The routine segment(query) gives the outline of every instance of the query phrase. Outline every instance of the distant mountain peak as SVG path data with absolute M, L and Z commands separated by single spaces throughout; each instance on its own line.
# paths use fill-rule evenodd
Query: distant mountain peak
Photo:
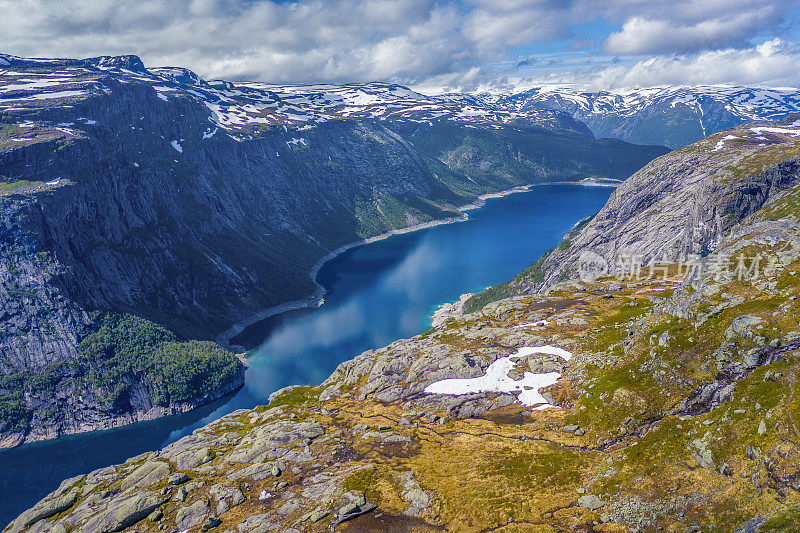
M 209 87 L 209 84 L 202 78 L 190 69 L 179 67 L 158 67 L 149 69 L 152 73 L 169 80 L 177 84 L 183 85 Z
M 133 72 L 148 73 L 147 69 L 141 59 L 136 55 L 132 55 L 109 56 L 102 56 L 87 58 L 86 61 L 100 68 L 119 68 L 128 70 Z
M 399 84 L 380 82 L 345 84 L 317 84 L 297 85 L 213 80 L 209 83 L 191 70 L 180 67 L 155 67 L 148 70 L 137 55 L 95 57 L 83 60 L 67 59 L 30 59 L 14 58 L 15 70 L 0 73 L 0 110 L 11 109 L 15 115 L 24 116 L 31 110 L 52 106 L 74 105 L 101 93 L 107 94 L 120 89 L 120 84 L 149 86 L 155 96 L 165 102 L 175 99 L 188 99 L 202 104 L 209 110 L 209 122 L 242 141 L 275 127 L 297 130 L 311 129 L 331 120 L 354 119 L 370 119 L 422 124 L 445 121 L 485 128 L 499 128 L 510 125 L 536 126 L 552 130 L 572 130 L 591 136 L 589 129 L 562 111 L 541 109 L 519 110 L 506 109 L 474 102 L 445 101 L 427 96 Z M 12 62 L 10 57 L 3 56 L 3 61 Z M 57 69 L 58 77 L 51 76 Z
M 638 89 L 623 89 L 587 92 L 565 87 L 538 87 L 518 93 L 498 97 L 494 96 L 470 95 L 470 99 L 491 100 L 495 106 L 506 110 L 529 111 L 535 109 L 562 110 L 587 123 L 597 137 L 613 137 L 641 144 L 661 144 L 677 148 L 694 142 L 708 135 L 746 122 L 765 120 L 773 121 L 800 112 L 800 88 L 774 88 L 727 85 L 669 85 Z

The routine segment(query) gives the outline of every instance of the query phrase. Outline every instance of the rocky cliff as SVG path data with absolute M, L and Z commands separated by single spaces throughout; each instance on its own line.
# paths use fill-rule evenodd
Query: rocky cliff
M 750 133 L 735 130 L 656 161 L 636 178 L 638 198 L 628 205 L 617 194 L 593 221 L 575 228 L 571 242 L 560 250 L 568 260 L 573 246 L 602 244 L 617 254 L 644 238 L 643 255 L 663 258 L 656 273 L 616 278 L 612 274 L 562 281 L 516 286 L 521 291 L 416 337 L 364 353 L 344 363 L 319 387 L 292 387 L 274 394 L 265 407 L 232 413 L 165 448 L 63 482 L 57 490 L 15 520 L 5 531 L 308 531 L 734 531 L 793 531 L 800 515 L 799 409 L 795 389 L 800 351 L 800 226 L 794 125 L 787 125 L 748 132 L 766 139 L 740 140 Z M 657 237 L 625 225 L 632 218 L 664 228 Z M 679 259 L 694 246 L 703 251 L 688 271 Z M 714 230 L 693 234 L 698 221 L 715 222 Z M 663 207 L 671 198 L 679 218 L 673 223 Z M 601 238 L 600 227 L 612 232 L 621 249 Z M 537 262 L 542 279 L 557 263 Z M 734 209 L 728 196 L 742 192 Z M 693 190 L 677 192 L 679 182 Z M 658 250 L 659 242 L 678 243 Z
M 405 88 L 387 84 L 297 87 L 205 81 L 184 68 L 147 69 L 136 56 L 90 58 L 86 60 L 42 60 L 2 56 L 0 80 L 0 441 L 4 445 L 104 427 L 187 408 L 242 383 L 242 368 L 233 355 L 206 341 L 274 305 L 313 294 L 316 286 L 307 274 L 316 261 L 341 245 L 398 228 L 461 216 L 457 208 L 481 195 L 544 179 L 568 179 L 590 175 L 625 177 L 666 149 L 595 141 L 584 125 L 557 111 L 514 113 L 457 104 L 438 103 Z
M 766 125 L 751 124 L 724 131 L 652 162 L 616 189 L 604 208 L 569 234 L 559 246 L 542 259 L 539 276 L 529 275 L 512 282 L 512 292 L 533 289 L 544 290 L 567 278 L 630 274 L 644 267 L 690 261 L 704 257 L 719 246 L 720 241 L 745 220 L 766 205 L 787 194 L 800 183 L 800 147 L 797 142 L 800 132 L 800 122 L 789 119 L 781 123 Z

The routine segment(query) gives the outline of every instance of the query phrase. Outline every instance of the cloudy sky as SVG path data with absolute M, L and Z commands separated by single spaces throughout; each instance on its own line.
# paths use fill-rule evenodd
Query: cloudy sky
M 800 86 L 800 0 L 293 0 L 0 0 L 0 52 L 23 56 L 48 57 L 83 57 L 135 53 L 149 66 L 185 66 L 208 78 L 304 83 L 329 82 L 391 81 L 410 85 L 424 92 L 451 90 L 511 90 L 546 83 L 568 84 L 589 89 L 643 87 L 667 84 L 727 83 L 774 86 Z

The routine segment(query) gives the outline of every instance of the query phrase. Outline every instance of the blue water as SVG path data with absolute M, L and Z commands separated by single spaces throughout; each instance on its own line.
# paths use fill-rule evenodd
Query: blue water
M 381 347 L 397 339 L 412 336 L 427 330 L 431 313 L 441 303 L 457 299 L 463 292 L 473 292 L 507 280 L 528 266 L 547 249 L 558 244 L 566 231 L 578 220 L 601 209 L 610 194 L 610 188 L 569 185 L 543 185 L 528 192 L 487 201 L 486 207 L 470 212 L 469 222 L 443 225 L 352 249 L 324 265 L 317 279 L 328 291 L 325 303 L 319 310 L 300 310 L 272 318 L 249 328 L 233 341 L 252 346 L 245 386 L 237 394 L 190 413 L 108 431 L 72 436 L 0 452 L 0 524 L 6 523 L 59 485 L 61 480 L 158 448 L 231 411 L 263 404 L 270 393 L 290 384 L 318 384 L 328 376 L 339 363 L 371 348 Z

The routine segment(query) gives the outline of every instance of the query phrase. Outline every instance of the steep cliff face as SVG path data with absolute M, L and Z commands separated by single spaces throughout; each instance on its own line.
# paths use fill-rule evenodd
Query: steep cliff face
M 27 113 L 25 121 L 10 124 L 0 160 L 10 190 L 1 197 L 5 235 L 2 261 L 4 278 L 3 373 L 7 375 L 6 444 L 84 430 L 95 429 L 186 409 L 193 401 L 162 407 L 153 404 L 152 388 L 130 375 L 130 402 L 123 410 L 107 407 L 115 387 L 81 390 L 81 379 L 96 366 L 80 357 L 79 340 L 96 329 L 97 311 L 129 312 L 144 316 L 190 338 L 207 338 L 237 319 L 291 297 L 300 297 L 315 288 L 305 272 L 328 248 L 360 238 L 352 198 L 363 198 L 366 204 L 384 196 L 445 199 L 458 198 L 435 181 L 398 135 L 377 124 L 335 122 L 305 133 L 303 144 L 286 143 L 292 137 L 283 131 L 253 144 L 225 137 L 202 139 L 206 111 L 188 102 L 164 103 L 150 87 L 116 86 L 111 79 L 112 93 L 89 97 L 58 113 L 58 121 L 69 123 L 87 115 L 81 130 L 48 122 L 49 108 Z M 445 217 L 448 211 L 423 203 L 423 217 Z M 23 373 L 25 398 L 19 401 L 19 372 Z M 43 387 L 33 379 L 44 374 L 53 386 Z M 231 389 L 227 384 L 204 401 Z
M 124 373 L 125 390 L 87 377 L 120 370 L 122 342 L 110 342 L 90 359 L 78 343 L 96 333 L 110 313 L 132 314 L 163 326 L 183 339 L 208 339 L 268 307 L 311 294 L 316 286 L 307 274 L 316 260 L 343 244 L 413 224 L 462 216 L 456 209 L 483 194 L 546 179 L 598 175 L 622 178 L 666 149 L 620 144 L 613 149 L 629 163 L 618 167 L 597 159 L 586 161 L 582 151 L 597 153 L 605 146 L 592 138 L 585 126 L 561 112 L 516 113 L 434 102 L 410 90 L 392 85 L 290 87 L 205 81 L 183 68 L 148 69 L 134 56 L 68 60 L 29 60 L 4 56 L 8 66 L 0 75 L 0 270 L 2 285 L 0 428 L 6 444 L 118 423 L 195 403 L 192 397 L 174 403 L 157 380 L 174 350 L 158 348 Z M 441 128 L 450 132 L 448 154 L 465 153 L 488 137 L 506 149 L 473 180 L 474 165 L 462 165 L 439 152 L 419 150 L 414 143 L 421 130 L 434 139 Z M 526 155 L 506 165 L 520 144 L 538 147 L 539 158 Z M 210 384 L 210 369 L 198 363 L 198 370 Z M 205 391 L 196 401 L 219 395 Z M 228 353 L 222 366 L 236 362 Z M 240 384 L 241 371 L 229 375 Z
M 644 253 L 674 236 L 643 236 L 627 219 L 644 219 L 650 205 L 653 224 L 669 214 L 660 207 L 673 200 L 679 222 L 674 227 L 681 241 L 708 212 L 719 214 L 717 228 L 702 241 L 686 240 L 671 249 L 659 274 L 620 281 L 607 277 L 549 284 L 547 294 L 529 292 L 494 302 L 416 337 L 363 353 L 344 363 L 319 387 L 290 387 L 272 395 L 268 405 L 232 413 L 164 448 L 68 480 L 9 525 L 5 532 L 75 530 L 88 533 L 126 529 L 140 531 L 397 531 L 710 531 L 761 532 L 793 530 L 800 512 L 800 449 L 797 422 L 800 404 L 794 389 L 800 366 L 800 190 L 793 162 L 800 130 L 790 124 L 752 132 L 774 143 L 748 141 L 744 130 L 691 147 L 695 165 L 710 165 L 703 177 L 689 174 L 679 155 L 670 154 L 646 170 L 655 173 L 626 212 L 614 197 L 601 214 L 616 212 L 617 225 L 576 228 L 575 243 L 606 228 L 626 247 L 638 236 L 649 243 Z M 696 243 L 707 252 L 689 277 L 676 260 Z M 732 204 L 731 174 L 745 195 Z M 678 182 L 696 191 L 691 198 L 675 191 Z
M 644 266 L 675 263 L 705 256 L 717 248 L 722 238 L 763 206 L 800 184 L 800 151 L 798 123 L 791 120 L 768 126 L 751 124 L 725 131 L 653 161 L 616 189 L 603 209 L 566 236 L 560 246 L 546 255 L 532 271 L 510 283 L 512 293 L 533 290 L 546 290 L 565 279 L 592 278 L 607 275 L 627 275 Z

